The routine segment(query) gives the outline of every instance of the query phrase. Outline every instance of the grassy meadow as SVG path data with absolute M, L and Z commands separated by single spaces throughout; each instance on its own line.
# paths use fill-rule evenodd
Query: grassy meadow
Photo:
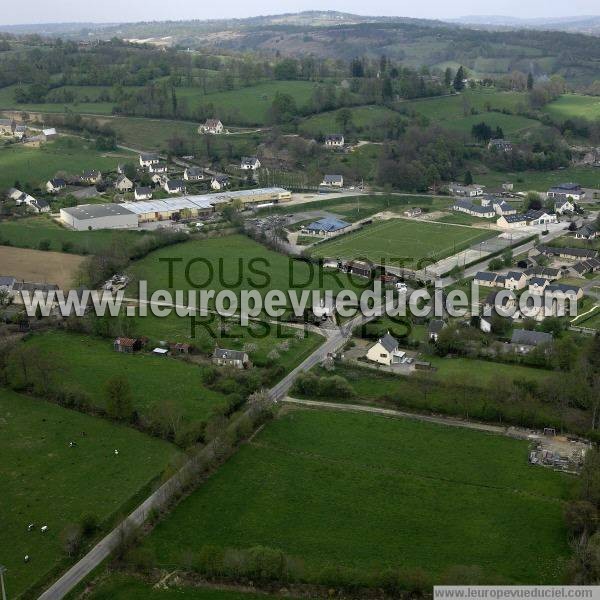
M 434 579 L 456 564 L 479 565 L 488 581 L 523 583 L 558 583 L 569 550 L 562 518 L 563 500 L 568 498 L 572 481 L 568 476 L 527 465 L 527 442 L 460 429 L 370 415 L 319 411 L 292 410 L 283 414 L 241 450 L 200 488 L 182 502 L 166 520 L 158 524 L 145 543 L 160 565 L 171 570 L 185 563 L 206 544 L 224 548 L 246 548 L 261 545 L 279 549 L 300 561 L 303 579 L 318 581 L 325 568 L 350 568 L 352 581 L 364 581 L 369 574 L 387 568 L 424 568 Z
M 364 106 L 354 107 L 350 109 L 352 114 L 352 125 L 358 129 L 363 130 L 381 124 L 386 120 L 397 116 L 396 112 L 385 107 L 368 105 L 370 106 Z M 339 132 L 341 128 L 336 118 L 340 111 L 336 110 L 315 115 L 303 120 L 300 126 L 300 131 L 305 134 L 316 136 Z
M 88 515 L 94 516 L 103 528 L 108 528 L 114 516 L 132 507 L 131 500 L 147 490 L 152 482 L 178 455 L 178 451 L 167 443 L 150 437 L 130 428 L 92 417 L 0 388 L 0 477 L 2 484 L 2 526 L 0 530 L 0 559 L 7 569 L 5 580 L 8 597 L 16 598 L 27 589 L 44 579 L 64 560 L 62 533 L 66 526 L 79 523 Z M 43 525 L 49 526 L 45 535 L 39 531 Z M 30 555 L 30 563 L 24 563 L 24 555 Z M 32 532 L 27 531 L 30 523 L 36 524 Z M 69 441 L 75 441 L 77 445 L 69 448 Z M 114 449 L 119 449 L 119 456 L 114 456 Z
M 558 118 L 567 119 L 573 117 L 582 117 L 591 120 L 595 120 L 600 118 L 600 97 L 583 95 L 570 94 L 566 94 L 545 106 L 544 110 L 551 115 Z
M 0 147 L 0 190 L 12 187 L 17 181 L 21 185 L 27 183 L 34 187 L 45 186 L 46 181 L 60 171 L 75 175 L 80 174 L 83 170 L 96 169 L 103 171 L 116 171 L 117 164 L 132 155 L 124 151 L 120 151 L 113 153 L 106 153 L 97 151 L 91 142 L 85 142 L 74 138 L 68 137 L 44 144 L 39 148 L 16 145 Z

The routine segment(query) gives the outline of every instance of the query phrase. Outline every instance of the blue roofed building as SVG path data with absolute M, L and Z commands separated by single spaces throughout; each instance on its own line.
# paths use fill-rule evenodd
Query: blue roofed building
M 305 228 L 305 230 L 310 233 L 324 235 L 329 235 L 338 233 L 350 227 L 352 225 L 345 221 L 332 217 L 326 217 L 309 224 Z

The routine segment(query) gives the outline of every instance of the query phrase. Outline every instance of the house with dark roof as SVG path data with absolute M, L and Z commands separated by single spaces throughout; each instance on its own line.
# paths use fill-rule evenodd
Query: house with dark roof
M 0 276 L 0 291 L 5 292 L 11 293 L 14 285 L 16 283 L 16 279 L 12 276 Z
M 167 173 L 168 170 L 167 163 L 157 162 L 149 165 L 148 169 L 150 173 L 155 174 L 163 174 Z
M 372 346 L 368 350 L 366 356 L 368 360 L 387 366 L 401 363 L 407 353 L 398 349 L 398 341 L 388 332 Z
M 546 211 L 542 209 L 538 210 L 530 210 L 525 213 L 525 217 L 527 218 L 528 224 L 533 225 L 542 225 L 557 222 L 557 216 Z
M 523 271 L 510 271 L 505 275 L 504 284 L 504 288 L 512 290 L 520 290 L 524 288 L 527 284 L 527 278 Z
M 148 187 L 137 187 L 134 192 L 134 196 L 135 200 L 150 200 L 153 196 L 153 192 L 152 188 Z
M 259 169 L 261 165 L 260 160 L 255 156 L 251 157 L 245 156 L 241 158 L 240 169 L 245 170 L 250 170 L 254 171 Z
M 527 217 L 523 214 L 512 214 L 510 215 L 502 215 L 497 219 L 496 224 L 500 227 L 504 229 L 511 229 L 516 228 L 523 227 L 528 225 L 528 221 Z
M 560 269 L 555 268 L 538 266 L 527 268 L 524 272 L 528 278 L 538 277 L 542 277 L 551 280 L 559 279 L 561 277 L 561 273 Z
M 200 181 L 204 179 L 204 170 L 200 167 L 187 167 L 184 172 L 184 181 Z
M 485 271 L 478 271 L 474 277 L 474 283 L 480 286 L 491 287 L 495 287 L 498 274 L 493 272 Z
M 134 185 L 132 181 L 125 175 L 119 175 L 115 183 L 115 189 L 121 192 L 129 192 L 133 190 Z
M 227 366 L 239 369 L 244 369 L 250 367 L 251 365 L 248 354 L 246 352 L 221 348 L 216 347 L 213 353 L 212 360 L 213 364 L 221 366 Z
M 455 182 L 449 183 L 449 193 L 455 196 L 474 197 L 483 195 L 484 191 L 484 186 L 474 184 L 470 185 L 465 185 Z
M 498 291 L 491 291 L 482 303 L 484 316 L 492 315 L 495 311 L 501 314 L 501 311 L 510 311 L 516 308 L 516 299 L 513 293 L 503 290 Z
M 230 181 L 228 176 L 224 175 L 216 175 L 211 182 L 211 188 L 214 190 L 219 191 L 224 189 L 229 186 Z
M 344 146 L 345 140 L 343 134 L 329 134 L 325 136 L 324 144 L 326 147 L 341 148 Z
M 338 233 L 352 226 L 351 224 L 345 221 L 332 217 L 325 217 L 307 225 L 305 228 L 305 232 L 322 235 L 329 235 L 334 233 Z
M 575 233 L 575 238 L 578 239 L 590 240 L 594 239 L 600 235 L 599 227 L 594 223 L 589 223 L 584 225 L 579 229 Z
M 347 263 L 346 268 L 349 273 L 363 277 L 370 278 L 372 274 L 373 270 L 373 266 L 369 263 L 364 261 L 351 261 Z
M 567 198 L 571 200 L 578 201 L 582 200 L 585 196 L 585 191 L 578 183 L 564 183 L 550 188 L 547 193 L 547 197 L 558 199 Z
M 495 200 L 492 205 L 496 213 L 501 216 L 507 215 L 513 215 L 517 214 L 517 209 L 504 200 Z
M 565 196 L 560 196 L 554 203 L 554 212 L 560 215 L 567 213 L 573 213 L 575 209 L 575 205 L 569 198 Z
M 488 144 L 488 149 L 492 150 L 496 150 L 500 152 L 511 152 L 513 149 L 513 145 L 510 141 L 503 139 L 491 139 Z
M 167 193 L 172 194 L 178 194 L 185 193 L 186 189 L 184 180 L 178 179 L 172 179 L 167 181 L 166 181 L 164 185 L 164 189 Z
M 600 271 L 600 259 L 596 258 L 591 258 L 579 262 L 571 266 L 570 269 L 573 274 L 580 277 L 584 277 L 586 274 L 595 272 Z
M 59 192 L 64 189 L 65 189 L 66 185 L 66 181 L 62 178 L 54 178 L 49 180 L 46 184 L 46 189 L 48 193 L 54 194 Z
M 102 178 L 102 174 L 97 170 L 93 169 L 89 170 L 83 172 L 80 178 L 81 181 L 90 185 L 95 185 L 99 183 Z
M 321 185 L 327 187 L 336 187 L 341 188 L 344 184 L 344 179 L 342 175 L 330 174 L 325 174 Z
M 490 206 L 483 206 L 477 205 L 468 200 L 457 200 L 452 207 L 452 210 L 481 218 L 492 218 L 496 215 L 494 208 Z
M 428 339 L 436 343 L 442 330 L 446 327 L 446 323 L 440 319 L 433 319 L 429 322 L 428 331 Z
M 551 344 L 553 340 L 553 336 L 549 333 L 533 331 L 522 329 L 514 329 L 511 338 L 511 344 L 517 353 L 525 354 L 531 351 L 538 346 L 543 346 Z
M 584 293 L 582 288 L 569 284 L 553 283 L 546 287 L 545 292 L 547 296 L 550 295 L 557 299 L 564 300 L 568 299 L 571 300 L 577 300 L 583 297 Z
M 557 256 L 561 258 L 572 259 L 570 260 L 596 258 L 598 255 L 598 251 L 591 249 L 547 246 L 543 245 L 538 245 L 536 248 L 539 252 L 548 256 Z
M 544 292 L 546 288 L 550 283 L 549 279 L 542 277 L 532 277 L 528 283 L 528 291 L 532 294 L 543 296 Z
M 139 162 L 141 167 L 147 168 L 151 166 L 160 162 L 160 156 L 156 153 L 142 153 L 139 157 Z

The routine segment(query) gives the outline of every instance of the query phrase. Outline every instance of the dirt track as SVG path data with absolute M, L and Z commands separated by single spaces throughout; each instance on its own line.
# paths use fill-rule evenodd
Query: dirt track
M 74 277 L 80 265 L 85 259 L 81 256 L 55 252 L 44 251 L 6 246 L 0 246 L 0 275 L 12 276 L 19 280 L 31 282 L 56 284 L 62 289 L 68 290 L 72 286 Z

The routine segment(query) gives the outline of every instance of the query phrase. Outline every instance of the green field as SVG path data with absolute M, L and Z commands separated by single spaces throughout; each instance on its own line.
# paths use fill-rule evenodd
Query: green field
M 453 118 L 439 121 L 446 128 L 464 134 L 470 138 L 472 127 L 482 122 L 493 128 L 500 127 L 506 136 L 514 136 L 536 127 L 540 127 L 540 122 L 518 115 L 509 115 L 497 112 L 485 112 L 487 113 L 471 115 L 464 117 Z
M 582 117 L 591 120 L 595 120 L 600 118 L 600 97 L 570 94 L 566 94 L 544 107 L 544 111 L 555 117 L 566 119 L 573 117 Z
M 491 89 L 479 89 L 477 90 L 466 90 L 457 95 L 427 98 L 403 102 L 399 105 L 401 109 L 416 113 L 427 117 L 433 121 L 438 122 L 451 121 L 458 118 L 463 118 L 473 111 L 478 112 L 480 117 L 492 117 L 494 113 L 489 112 L 488 109 L 509 111 L 514 112 L 526 106 L 528 101 L 526 93 L 512 92 L 504 92 Z
M 501 172 L 482 170 L 475 166 L 471 171 L 476 182 L 491 188 L 500 188 L 503 182 L 513 182 L 515 191 L 534 191 L 545 192 L 552 186 L 565 182 L 576 182 L 585 187 L 600 189 L 600 169 L 582 166 L 559 169 L 552 171 L 532 171 L 510 172 Z
M 151 438 L 132 429 L 8 391 L 0 388 L 0 479 L 2 483 L 2 526 L 0 530 L 0 562 L 8 568 L 5 577 L 8 598 L 14 598 L 47 577 L 65 556 L 60 534 L 67 525 L 80 523 L 86 515 L 95 515 L 104 530 L 111 525 L 113 517 L 131 508 L 131 499 L 148 490 L 152 481 L 179 455 L 176 449 L 167 443 Z M 42 525 L 48 525 L 48 532 L 43 534 L 39 531 Z M 28 532 L 28 523 L 35 523 L 35 530 Z M 77 447 L 69 448 L 69 441 L 76 441 Z M 27 553 L 31 561 L 25 564 L 23 559 Z M 114 456 L 114 449 L 119 449 L 119 456 Z
M 214 410 L 226 406 L 226 398 L 223 394 L 207 389 L 203 382 L 206 367 L 189 364 L 180 360 L 143 354 L 125 354 L 114 352 L 111 339 L 95 338 L 71 333 L 50 332 L 33 336 L 25 343 L 29 348 L 33 348 L 51 364 L 50 377 L 55 379 L 54 383 L 75 391 L 84 393 L 93 405 L 104 408 L 106 404 L 105 386 L 107 381 L 116 376 L 124 376 L 129 382 L 132 391 L 134 408 L 146 417 L 163 402 L 170 400 L 176 403 L 185 422 L 203 421 L 209 418 Z M 18 373 L 16 365 L 13 370 Z
M 146 234 L 141 232 L 122 230 L 75 231 L 64 228 L 47 216 L 36 216 L 10 220 L 0 221 L 0 241 L 18 247 L 37 249 L 41 240 L 46 240 L 50 242 L 50 250 L 61 251 L 64 244 L 70 244 L 72 252 L 80 254 L 100 254 L 115 246 L 126 249 Z
M 495 232 L 469 227 L 422 222 L 399 219 L 380 222 L 367 226 L 361 230 L 321 244 L 310 251 L 312 255 L 322 257 L 354 259 L 358 258 L 371 260 L 376 263 L 385 261 L 389 264 L 402 264 L 407 267 L 416 265 L 420 259 L 438 260 L 494 236 Z
M 102 171 L 116 171 L 117 164 L 132 155 L 124 151 L 113 153 L 98 152 L 91 144 L 69 137 L 44 144 L 38 148 L 16 145 L 0 147 L 0 190 L 13 186 L 17 180 L 20 184 L 27 183 L 34 187 L 43 185 L 58 172 L 62 171 L 74 175 L 81 174 L 82 170 L 95 169 Z
M 434 579 L 453 565 L 478 565 L 489 581 L 548 584 L 560 581 L 564 561 L 570 555 L 562 514 L 562 501 L 568 498 L 572 481 L 568 476 L 527 465 L 528 443 L 472 431 L 417 422 L 340 412 L 292 411 L 279 418 L 236 454 L 208 482 L 181 503 L 167 520 L 159 524 L 144 544 L 155 554 L 158 564 L 171 570 L 185 564 L 186 557 L 208 544 L 223 548 L 245 548 L 260 545 L 277 548 L 301 561 L 301 578 L 318 581 L 324 567 L 352 568 L 351 580 L 361 582 L 370 573 L 390 568 L 424 568 Z
M 381 125 L 388 119 L 399 116 L 396 112 L 385 107 L 377 106 L 363 106 L 350 108 L 352 115 L 352 125 L 360 130 Z M 313 116 L 306 119 L 300 124 L 300 131 L 306 134 L 315 136 L 338 132 L 340 131 L 340 126 L 335 119 L 340 111 L 332 111 Z
M 86 597 L 92 600 L 283 600 L 280 596 L 267 595 L 256 593 L 249 593 L 198 587 L 171 587 L 156 589 L 153 583 L 147 582 L 133 576 L 117 572 L 103 578 Z
M 226 289 L 238 292 L 243 289 L 257 289 L 263 296 L 270 290 L 308 289 L 322 289 L 336 292 L 349 286 L 364 288 L 366 283 L 336 272 L 324 271 L 321 281 L 319 270 L 311 264 L 290 258 L 272 250 L 242 235 L 232 235 L 225 238 L 216 238 L 198 241 L 190 241 L 157 250 L 135 263 L 130 270 L 135 279 L 148 281 L 148 290 L 187 290 L 196 287 L 220 291 Z M 176 260 L 173 264 L 173 281 L 169 281 L 169 266 L 165 260 Z

